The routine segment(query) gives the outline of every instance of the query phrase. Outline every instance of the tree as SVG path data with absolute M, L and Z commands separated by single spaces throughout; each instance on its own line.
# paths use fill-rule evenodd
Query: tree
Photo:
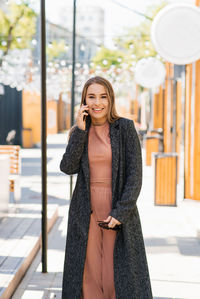
M 163 7 L 167 5 L 167 1 L 163 1 L 158 5 L 149 7 L 147 10 L 147 15 L 153 20 L 151 21 L 150 19 L 146 19 L 138 26 L 133 27 L 128 29 L 127 35 L 122 39 L 116 39 L 115 41 L 121 49 L 123 49 L 130 58 L 136 62 L 141 59 L 144 58 L 156 56 L 157 54 L 156 50 L 155 50 L 151 41 L 151 26 L 152 22 L 156 15 Z
M 36 30 L 36 14 L 34 10 L 29 6 L 28 1 L 23 1 L 19 5 L 12 1 L 8 4 L 8 8 L 6 12 L 0 9 L 0 49 L 2 53 L 0 60 L 0 67 L 2 63 L 3 56 L 7 55 L 8 51 L 14 49 L 24 49 L 30 47 L 30 42 Z
M 54 42 L 53 40 L 49 46 L 48 44 L 47 51 L 47 55 L 49 60 L 52 61 L 53 59 L 62 57 L 63 54 L 66 53 L 66 44 L 64 40 L 56 41 L 55 39 Z
M 96 56 L 93 57 L 92 62 L 94 63 L 94 67 L 100 66 L 105 69 L 109 69 L 113 64 L 116 68 L 117 67 L 121 65 L 121 63 L 125 62 L 125 57 L 124 53 L 118 50 L 111 50 L 103 46 L 102 46 L 100 50 L 97 52 Z
M 143 58 L 156 56 L 157 54 L 152 44 L 150 34 L 152 21 L 149 19 L 145 19 L 140 25 L 127 29 L 127 33 L 123 37 L 114 39 L 116 45 L 118 50 L 111 50 L 101 46 L 101 50 L 93 57 L 94 67 L 101 66 L 104 70 L 109 69 L 111 65 L 115 65 L 119 68 L 125 63 L 129 68 L 136 64 L 137 61 Z M 147 15 L 153 20 L 156 15 L 167 3 L 166 1 L 162 1 L 158 6 L 152 6 L 147 9 Z

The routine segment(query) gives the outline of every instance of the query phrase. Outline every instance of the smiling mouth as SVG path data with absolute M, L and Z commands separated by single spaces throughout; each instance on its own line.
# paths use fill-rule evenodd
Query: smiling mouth
M 97 112 L 101 112 L 104 108 L 92 108 L 93 111 Z

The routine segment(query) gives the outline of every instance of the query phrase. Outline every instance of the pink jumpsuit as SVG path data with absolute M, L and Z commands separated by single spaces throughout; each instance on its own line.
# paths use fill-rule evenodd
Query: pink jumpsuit
M 109 133 L 109 124 L 107 121 L 105 124 L 98 126 L 91 125 L 89 132 L 88 149 L 90 177 L 91 207 L 92 211 L 89 230 L 86 258 L 83 277 L 83 286 L 81 299 L 116 299 L 114 283 L 114 276 L 113 253 L 116 235 L 116 231 L 103 229 L 98 226 L 97 220 L 104 220 L 108 217 L 111 210 L 112 198 L 112 154 Z

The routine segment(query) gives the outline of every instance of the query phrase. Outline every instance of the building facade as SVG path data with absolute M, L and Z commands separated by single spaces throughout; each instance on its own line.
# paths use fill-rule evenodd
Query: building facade
M 104 34 L 105 14 L 103 8 L 87 5 L 77 5 L 76 24 L 77 33 L 94 42 L 98 45 L 103 45 L 104 43 Z M 66 27 L 67 28 L 72 28 L 73 18 L 72 9 L 68 7 L 63 7 L 62 9 L 60 23 L 61 21 L 62 26 Z

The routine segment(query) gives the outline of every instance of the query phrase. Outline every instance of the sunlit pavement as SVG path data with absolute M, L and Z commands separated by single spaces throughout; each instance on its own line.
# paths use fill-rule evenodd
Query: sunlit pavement
M 157 298 L 175 298 L 194 299 L 200 298 L 200 242 L 196 235 L 199 228 L 199 222 L 200 202 L 189 200 L 183 200 L 183 166 L 180 170 L 180 179 L 178 187 L 178 194 L 177 203 L 178 207 L 162 207 L 153 205 L 154 200 L 153 195 L 154 182 L 153 167 L 144 167 L 144 183 L 138 204 L 143 228 L 150 272 L 154 297 Z
M 138 202 L 146 248 L 154 298 L 161 299 L 199 299 L 200 289 L 200 242 L 197 236 L 197 231 L 199 227 L 200 202 L 189 200 L 183 200 L 183 172 L 181 168 L 180 182 L 178 188 L 178 194 L 177 207 L 166 207 L 154 206 L 153 190 L 154 182 L 153 167 L 146 167 L 144 164 L 143 177 L 143 187 Z M 69 177 L 60 174 L 59 167 L 59 163 L 65 148 L 64 142 L 67 140 L 66 135 L 61 134 L 48 137 L 48 193 L 50 198 L 57 201 L 60 206 L 59 211 L 59 218 L 49 235 L 48 266 L 48 274 L 41 274 L 41 253 L 40 251 L 12 298 L 19 299 L 61 298 L 61 289 L 65 242 L 67 226 L 67 218 L 69 199 Z M 30 187 L 38 192 L 40 187 L 37 181 L 34 185 L 34 176 L 25 177 L 23 183 L 27 183 L 27 188 Z M 39 157 L 40 153 L 39 149 L 24 150 L 23 156 Z M 143 160 L 145 162 L 145 156 Z

